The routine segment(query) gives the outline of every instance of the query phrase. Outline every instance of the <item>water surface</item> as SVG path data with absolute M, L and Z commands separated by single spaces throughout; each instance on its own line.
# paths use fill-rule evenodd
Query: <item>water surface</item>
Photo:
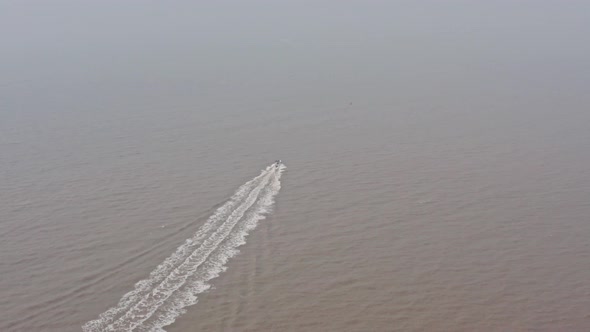
M 9 2 L 0 3 L 2 51 L 0 63 L 0 331 L 81 331 L 84 324 L 97 319 L 197 232 L 238 189 L 278 157 L 288 166 L 281 178 L 281 189 L 265 219 L 260 221 L 208 289 L 166 331 L 590 331 L 590 222 L 590 111 L 590 46 L 586 43 L 590 8 L 586 2 L 531 1 L 527 2 L 352 1 L 219 3 Z

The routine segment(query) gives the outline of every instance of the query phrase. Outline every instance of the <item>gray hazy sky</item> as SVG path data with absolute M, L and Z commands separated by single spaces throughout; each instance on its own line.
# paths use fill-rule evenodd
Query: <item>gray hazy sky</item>
M 126 105 L 133 100 L 143 100 L 146 106 L 212 98 L 259 96 L 260 100 L 285 95 L 365 90 L 380 94 L 385 87 L 406 94 L 415 92 L 417 87 L 433 89 L 449 86 L 468 89 L 474 86 L 494 82 L 495 86 L 514 84 L 514 88 L 530 85 L 543 85 L 544 89 L 566 88 L 581 93 L 588 87 L 590 75 L 590 46 L 588 42 L 590 15 L 590 1 L 252 1 L 4 1 L 0 3 L 0 105 L 3 113 L 44 110 L 80 109 L 89 104 L 110 107 Z

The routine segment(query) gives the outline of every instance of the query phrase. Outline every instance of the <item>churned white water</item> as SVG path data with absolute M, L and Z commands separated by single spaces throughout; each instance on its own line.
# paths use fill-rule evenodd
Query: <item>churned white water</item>
M 280 177 L 285 165 L 270 165 L 260 175 L 241 186 L 228 202 L 222 205 L 199 230 L 151 273 L 149 278 L 140 281 L 135 285 L 135 289 L 124 295 L 116 306 L 101 314 L 99 319 L 88 322 L 83 327 L 84 331 L 158 331 L 164 326 L 173 323 L 176 317 L 184 312 L 184 308 L 197 303 L 197 295 L 211 287 L 207 282 L 225 269 L 225 263 L 238 252 L 237 247 L 244 244 L 249 231 L 255 228 L 258 221 L 264 218 L 264 214 L 269 211 L 280 188 Z

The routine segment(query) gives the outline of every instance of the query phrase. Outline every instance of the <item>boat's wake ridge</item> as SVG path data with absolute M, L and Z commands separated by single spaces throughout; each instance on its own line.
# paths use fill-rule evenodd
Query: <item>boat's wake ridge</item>
M 249 231 L 255 228 L 259 220 L 264 219 L 274 203 L 274 198 L 280 188 L 280 178 L 285 166 L 273 164 L 262 171 L 260 175 L 242 185 L 226 203 L 219 207 L 198 231 L 150 273 L 149 277 L 136 283 L 134 289 L 123 296 L 116 305 L 100 315 L 98 319 L 87 322 L 81 327 L 85 332 L 108 331 L 164 331 L 163 327 L 172 324 L 178 316 L 185 312 L 184 308 L 197 303 L 197 295 L 209 289 L 208 282 L 225 270 L 226 261 L 238 253 L 237 247 L 244 244 Z

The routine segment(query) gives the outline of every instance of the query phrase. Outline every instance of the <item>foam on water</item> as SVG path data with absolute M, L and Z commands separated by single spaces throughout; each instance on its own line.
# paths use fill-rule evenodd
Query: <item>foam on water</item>
M 237 248 L 245 243 L 246 236 L 270 210 L 274 202 L 274 198 L 280 189 L 280 177 L 286 166 L 276 167 L 272 165 L 262 171 L 260 175 L 241 186 L 228 201 L 219 208 L 215 212 L 200 229 L 152 272 L 149 277 L 136 283 L 135 288 L 123 296 L 117 305 L 101 314 L 98 319 L 88 322 L 82 327 L 85 332 L 104 331 L 163 331 L 163 327 L 173 323 L 178 316 L 185 312 L 184 308 L 197 303 L 197 295 L 209 289 L 208 281 L 216 277 L 225 270 L 227 261 L 239 252 Z

